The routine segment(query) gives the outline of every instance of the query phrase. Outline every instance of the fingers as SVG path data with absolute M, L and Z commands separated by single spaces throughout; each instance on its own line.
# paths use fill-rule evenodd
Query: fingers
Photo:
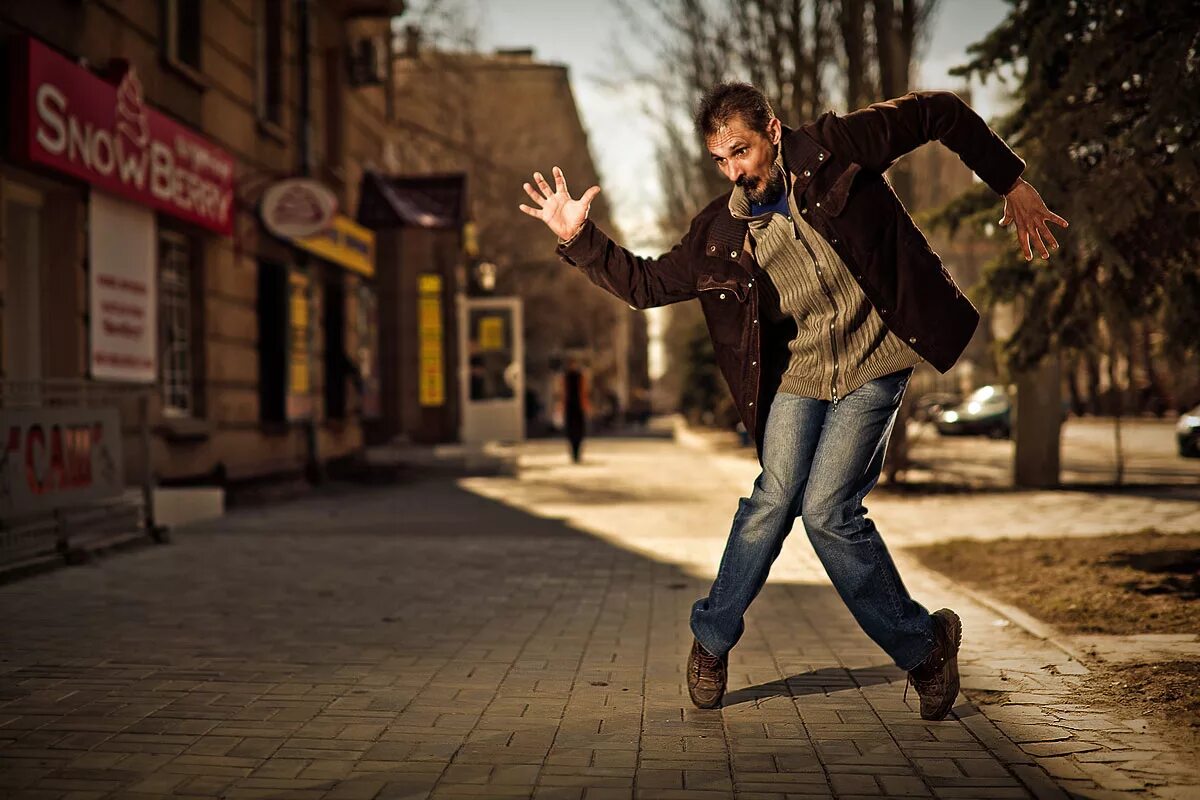
M 1022 227 L 1018 229 L 1018 238 L 1024 258 L 1028 261 L 1032 260 L 1032 254 L 1029 231 Z
M 1044 211 L 1047 218 L 1061 227 L 1065 228 L 1069 227 L 1069 222 L 1060 216 L 1051 212 L 1048 209 Z
M 554 194 L 553 190 L 540 172 L 534 172 L 534 178 L 538 187 L 545 196 L 547 200 Z
M 580 199 L 580 202 L 584 203 L 585 208 L 590 207 L 590 205 L 596 196 L 600 193 L 601 189 L 598 185 L 593 185 L 584 193 Z
M 564 193 L 569 196 L 569 192 L 564 174 L 558 166 L 554 166 L 552 171 L 555 178 L 556 191 Z
M 526 182 L 522 185 L 526 192 L 534 202 L 538 203 L 539 206 L 544 206 L 547 198 L 535 191 L 531 185 Z
M 530 207 L 523 204 L 519 204 L 519 209 L 523 212 L 533 217 L 540 219 L 542 218 L 541 212 L 538 210 Z
M 1001 227 L 1006 227 L 1013 222 L 1013 216 L 1006 201 L 1003 215 L 997 224 Z
M 1032 228 L 1029 233 L 1030 249 L 1039 254 L 1045 260 L 1049 260 L 1049 253 L 1047 248 L 1043 241 L 1037 228 Z
M 1059 244 L 1044 222 L 1041 222 L 1038 227 L 1038 232 L 1043 240 L 1046 241 L 1053 250 L 1057 250 L 1059 248 Z

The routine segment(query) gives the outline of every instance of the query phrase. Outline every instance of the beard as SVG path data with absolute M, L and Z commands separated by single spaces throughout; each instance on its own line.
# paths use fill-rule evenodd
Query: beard
M 744 176 L 736 180 L 736 185 L 742 188 L 750 202 L 756 205 L 761 205 L 776 200 L 785 188 L 785 182 L 783 172 L 776 162 L 779 146 L 775 146 L 772 158 L 771 171 L 766 179 Z

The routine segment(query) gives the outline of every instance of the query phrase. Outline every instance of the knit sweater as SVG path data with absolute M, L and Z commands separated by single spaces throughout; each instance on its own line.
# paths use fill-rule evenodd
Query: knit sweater
M 871 380 L 920 363 L 923 359 L 899 337 L 889 331 L 841 259 L 824 238 L 797 211 L 791 189 L 791 177 L 784 170 L 790 217 L 769 211 L 757 216 L 752 215 L 748 198 L 740 187 L 735 187 L 728 206 L 734 218 L 747 220 L 755 260 L 768 274 L 778 291 L 780 310 L 794 318 L 798 332 L 789 345 L 790 357 L 779 391 L 822 400 L 839 400 Z M 783 169 L 781 157 L 776 163 L 778 169 Z

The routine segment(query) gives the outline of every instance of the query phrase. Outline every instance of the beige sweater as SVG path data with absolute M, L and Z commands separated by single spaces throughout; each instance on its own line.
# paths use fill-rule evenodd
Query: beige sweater
M 790 218 L 771 211 L 751 217 L 749 201 L 741 188 L 735 187 L 728 206 L 734 218 L 747 220 L 756 261 L 767 272 L 779 293 L 781 310 L 795 319 L 798 333 L 789 345 L 790 357 L 779 391 L 824 400 L 839 400 L 869 381 L 922 362 L 920 356 L 887 328 L 847 268 L 828 242 L 804 220 L 791 196 L 791 176 L 786 176 Z

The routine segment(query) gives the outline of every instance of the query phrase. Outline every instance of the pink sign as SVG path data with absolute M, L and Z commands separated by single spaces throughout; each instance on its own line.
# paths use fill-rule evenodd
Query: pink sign
M 228 152 L 167 116 L 145 105 L 141 84 L 131 66 L 116 86 L 110 83 L 34 39 L 25 39 L 18 56 L 17 74 L 22 76 L 14 92 L 14 146 L 19 157 L 75 176 L 98 188 L 228 236 L 232 233 L 234 161 Z

